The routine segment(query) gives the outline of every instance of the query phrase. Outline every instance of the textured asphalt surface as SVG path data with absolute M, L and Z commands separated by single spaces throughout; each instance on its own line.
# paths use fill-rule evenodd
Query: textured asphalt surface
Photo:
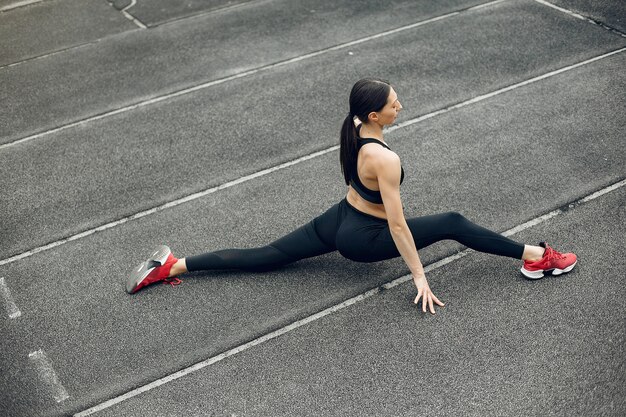
M 316 1 L 139 1 L 125 10 L 147 28 L 140 27 L 121 12 L 130 2 L 47 0 L 19 7 L 16 1 L 0 0 L 0 178 L 4 189 L 0 201 L 0 304 L 0 409 L 8 416 L 69 415 L 93 408 L 94 416 L 211 415 L 610 415 L 626 415 L 626 331 L 622 251 L 625 239 L 626 117 L 626 10 L 621 2 L 558 1 L 559 10 L 539 1 L 390 1 L 382 8 L 380 2 Z M 518 261 L 473 253 L 428 273 L 432 290 L 448 305 L 434 316 L 424 315 L 411 303 L 416 291 L 408 281 L 175 380 L 167 377 L 405 275 L 409 271 L 400 259 L 373 264 L 352 263 L 335 253 L 303 261 L 270 273 L 206 272 L 187 275 L 180 287 L 154 285 L 130 297 L 124 291 L 126 275 L 156 244 L 167 243 L 178 257 L 220 248 L 261 246 L 310 220 L 345 196 L 336 149 L 338 128 L 346 112 L 350 84 L 368 74 L 392 81 L 405 109 L 386 139 L 402 159 L 407 176 L 401 191 L 407 217 L 453 210 L 500 233 L 560 208 L 559 214 L 512 236 L 527 244 L 547 240 L 559 249 L 577 252 L 580 262 L 571 274 L 532 282 L 520 276 Z M 447 241 L 419 251 L 425 266 L 462 250 L 463 246 Z M 224 184 L 228 186 L 183 202 L 178 199 Z M 609 191 L 581 204 L 580 199 L 599 190 Z M 486 98 L 481 96 L 510 86 L 514 88 Z M 430 115 L 406 127 L 401 123 Z M 311 156 L 292 165 L 280 164 Z

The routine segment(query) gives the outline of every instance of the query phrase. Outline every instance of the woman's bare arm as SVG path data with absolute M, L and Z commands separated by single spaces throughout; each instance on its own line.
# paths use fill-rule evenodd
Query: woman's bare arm
M 434 303 L 440 306 L 445 305 L 430 291 L 411 231 L 408 226 L 403 211 L 400 193 L 401 167 L 399 156 L 389 151 L 385 151 L 377 155 L 375 166 L 378 182 L 386 213 L 391 235 L 400 254 L 410 270 L 418 292 L 415 303 L 422 297 L 422 308 L 425 313 L 427 305 L 430 311 L 434 315 Z

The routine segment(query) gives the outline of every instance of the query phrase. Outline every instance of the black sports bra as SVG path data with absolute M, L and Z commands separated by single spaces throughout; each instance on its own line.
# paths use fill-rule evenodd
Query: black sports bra
M 361 197 L 370 202 L 376 204 L 382 204 L 383 202 L 380 191 L 372 190 L 365 187 L 359 178 L 358 174 L 357 163 L 355 163 L 353 171 L 351 174 L 350 184 Z M 358 153 L 362 146 L 368 143 L 376 143 L 390 150 L 390 148 L 384 143 L 376 139 L 370 138 L 357 138 L 357 159 L 358 157 Z M 404 171 L 401 166 L 401 178 L 400 183 L 402 183 L 404 178 Z

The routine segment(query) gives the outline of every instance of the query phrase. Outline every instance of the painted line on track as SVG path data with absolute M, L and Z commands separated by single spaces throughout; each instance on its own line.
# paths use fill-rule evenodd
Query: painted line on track
M 6 259 L 0 260 L 0 266 L 8 264 L 28 257 L 40 252 L 54 248 L 69 242 L 77 240 L 91 235 L 120 225 L 132 220 L 142 218 L 168 208 L 172 208 L 187 202 L 195 200 L 216 192 L 266 175 L 271 173 L 300 163 L 339 149 L 339 146 L 334 146 L 266 169 L 239 178 L 211 188 L 184 197 L 115 221 L 99 226 L 60 240 L 36 248 L 18 255 Z
M 53 368 L 44 351 L 40 349 L 40 350 L 33 352 L 28 355 L 29 359 L 33 362 L 39 374 L 42 383 L 47 386 L 56 402 L 59 403 L 69 398 L 69 395 L 59 380 L 57 375 Z
M 5 277 L 0 277 L 0 295 L 2 296 L 9 319 L 15 319 L 21 316 L 22 314 L 15 303 L 12 297 L 9 289 L 5 281 Z
M 593 200 L 605 194 L 613 191 L 625 185 L 626 185 L 626 179 L 604 188 L 580 200 L 579 203 L 585 203 L 589 201 Z
M 316 51 L 285 60 L 252 69 L 214 80 L 191 87 L 169 93 L 96 115 L 28 136 L 0 145 L 0 152 L 6 148 L 27 142 L 55 133 L 105 118 L 148 106 L 167 100 L 231 81 L 236 79 L 243 78 L 262 72 L 312 58 L 332 52 L 344 49 L 387 36 L 399 33 L 455 16 L 460 14 L 500 3 L 507 0 L 497 0 L 462 10 L 452 12 L 425 20 L 396 28 Z
M 617 34 L 622 37 L 626 37 L 626 34 L 619 30 L 613 27 L 609 26 L 605 23 L 577 13 L 568 9 L 563 8 L 548 2 L 544 0 L 533 0 L 536 2 L 564 13 L 574 17 L 575 18 L 580 19 L 601 27 L 604 29 Z
M 0 12 L 5 12 L 18 8 L 42 2 L 45 0 L 21 0 L 23 1 L 18 1 L 14 3 L 4 6 L 0 8 Z
M 270 340 L 350 306 L 388 289 L 392 288 L 409 281 L 413 278 L 408 274 L 344 301 L 338 304 L 295 322 L 234 348 L 154 381 L 78 413 L 74 414 L 74 417 L 88 416 L 175 380 L 185 376 Z M 565 212 L 561 209 L 557 209 L 512 228 L 501 234 L 508 236 L 533 227 Z M 568 204 L 575 206 L 588 202 L 626 185 L 626 178 L 587 196 L 574 201 Z M 430 272 L 461 258 L 475 251 L 468 249 L 428 265 L 424 268 L 426 272 Z
M 205 17 L 209 15 L 213 15 L 227 13 L 237 9 L 239 9 L 250 6 L 259 6 L 263 3 L 273 2 L 275 0 L 248 0 L 240 3 L 228 4 L 211 9 L 196 12 L 188 15 L 173 17 L 149 26 L 154 27 L 175 24 L 183 20 L 186 21 L 192 19 Z
M 584 61 L 561 68 L 547 73 L 494 91 L 462 102 L 427 114 L 395 125 L 385 131 L 390 132 L 422 121 L 448 112 L 460 108 L 485 100 L 492 97 L 542 80 L 579 67 L 608 57 L 626 51 L 626 47 L 624 47 Z
M 562 8 L 546 1 L 544 0 L 533 0 L 536 2 L 552 8 L 562 12 L 570 15 L 578 19 L 582 20 L 586 20 L 587 19 L 583 16 L 570 10 Z
M 300 163 L 339 149 L 338 145 L 330 147 L 298 158 L 273 167 L 267 168 L 252 174 L 247 175 L 212 188 L 183 197 L 164 204 L 79 233 L 33 249 L 0 261 L 0 266 L 8 264 L 28 257 L 40 252 L 48 250 L 69 242 L 77 240 L 120 225 L 132 220 L 142 218 L 168 208 L 174 207 L 184 203 L 189 202 L 213 193 L 251 180 Z M 626 51 L 625 47 L 551 72 L 468 100 L 446 108 L 438 110 L 398 124 L 387 129 L 386 134 L 394 131 L 446 113 L 487 99 L 498 95 L 588 64 L 614 55 Z
M 41 55 L 23 59 L 19 61 L 10 64 L 0 65 L 0 70 L 10 67 L 16 66 L 28 62 L 45 58 L 71 50 L 81 48 L 101 42 L 105 39 L 109 39 L 118 36 L 126 36 L 126 31 L 121 33 L 113 33 L 101 38 L 88 42 L 74 45 Z M 177 23 L 179 21 L 225 11 L 253 3 L 256 1 L 252 0 L 251 1 L 243 4 L 239 4 L 231 6 L 227 6 L 215 9 L 210 11 L 177 18 L 164 22 L 156 26 L 173 23 Z M 112 7 L 114 7 L 111 1 L 107 0 Z M 50 1 L 48 0 L 39 0 L 36 2 L 46 1 Z M 263 0 L 266 1 L 273 1 L 271 0 Z
M 128 12 L 128 8 L 129 9 L 136 5 L 136 0 L 131 0 L 131 3 L 120 11 L 125 17 L 131 21 L 136 25 L 142 29 L 147 29 L 147 26 L 145 25 L 135 17 Z
M 0 66 L 0 70 L 7 68 L 16 66 L 32 61 L 39 60 L 43 59 L 66 52 L 70 50 L 74 50 L 86 47 L 87 46 L 95 44 L 101 41 L 102 39 L 92 41 L 88 42 L 74 45 L 61 49 L 41 55 L 36 56 L 23 59 L 20 61 L 8 64 L 2 65 Z

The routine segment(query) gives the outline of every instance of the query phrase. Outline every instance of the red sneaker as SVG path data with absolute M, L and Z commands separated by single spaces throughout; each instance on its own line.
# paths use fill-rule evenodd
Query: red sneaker
M 151 257 L 132 271 L 126 285 L 126 291 L 131 294 L 148 285 L 160 281 L 165 281 L 167 282 L 171 268 L 178 260 L 173 256 L 169 247 L 163 245 L 156 248 Z
M 558 275 L 569 272 L 573 269 L 577 262 L 577 258 L 575 254 L 571 253 L 561 253 L 553 249 L 545 242 L 541 242 L 540 246 L 544 247 L 545 251 L 543 257 L 537 261 L 525 261 L 521 271 L 526 278 L 533 279 L 541 279 L 545 274 Z

